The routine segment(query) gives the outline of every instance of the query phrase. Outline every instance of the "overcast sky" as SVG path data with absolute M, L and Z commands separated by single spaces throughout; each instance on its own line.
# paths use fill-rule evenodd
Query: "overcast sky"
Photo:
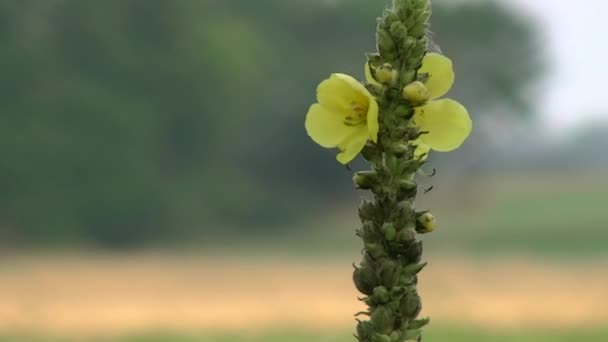
M 608 120 L 608 0 L 503 0 L 526 10 L 539 21 L 547 39 L 548 54 L 551 59 L 551 72 L 548 77 L 541 102 L 540 109 L 546 123 L 556 130 L 562 130 L 581 120 Z

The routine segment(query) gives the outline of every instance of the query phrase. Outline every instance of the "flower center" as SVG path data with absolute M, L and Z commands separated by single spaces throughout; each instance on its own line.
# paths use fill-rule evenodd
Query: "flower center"
M 366 124 L 367 118 L 368 106 L 354 101 L 350 105 L 350 113 L 345 118 L 344 124 L 347 126 L 358 126 Z

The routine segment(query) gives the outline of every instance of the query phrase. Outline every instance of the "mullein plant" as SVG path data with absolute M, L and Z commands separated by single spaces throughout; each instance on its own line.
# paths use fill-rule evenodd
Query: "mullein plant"
M 367 310 L 358 314 L 356 337 L 361 342 L 406 342 L 422 340 L 422 329 L 431 319 L 418 317 L 422 307 L 421 299 L 417 291 L 418 275 L 426 265 L 422 260 L 422 244 L 417 235 L 433 232 L 437 223 L 434 217 L 429 211 L 417 211 L 414 203 L 419 190 L 414 177 L 426 162 L 431 151 L 448 152 L 460 147 L 472 130 L 472 122 L 465 107 L 452 99 L 441 99 L 450 89 L 455 79 L 451 60 L 431 50 L 429 23 L 431 13 L 430 0 L 394 0 L 391 8 L 386 9 L 377 26 L 377 53 L 369 53 L 364 68 L 366 81 L 361 82 L 346 74 L 334 73 L 317 87 L 317 102 L 310 107 L 305 120 L 305 128 L 311 139 L 323 148 L 338 148 L 337 162 L 346 165 L 360 154 L 370 165 L 370 170 L 356 172 L 353 178 L 356 189 L 369 190 L 374 194 L 373 201 L 362 200 L 359 209 L 361 225 L 355 232 L 364 241 L 363 260 L 355 267 L 353 278 L 356 288 L 364 295 L 360 299 L 368 306 Z

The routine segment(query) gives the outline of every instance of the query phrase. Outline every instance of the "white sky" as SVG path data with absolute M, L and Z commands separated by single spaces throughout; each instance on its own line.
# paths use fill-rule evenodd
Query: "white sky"
M 540 109 L 544 122 L 556 131 L 561 131 L 576 123 L 597 119 L 604 121 L 608 119 L 608 0 L 503 0 L 524 9 L 539 21 L 547 39 L 547 56 L 552 59 L 547 81 L 544 86 Z

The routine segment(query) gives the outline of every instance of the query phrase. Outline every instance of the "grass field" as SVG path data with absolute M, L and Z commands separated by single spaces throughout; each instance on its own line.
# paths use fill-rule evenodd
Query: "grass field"
M 352 341 L 353 313 L 361 310 L 351 279 L 351 263 L 359 258 L 360 242 L 354 237 L 353 230 L 358 224 L 353 214 L 355 203 L 348 203 L 329 209 L 328 213 L 304 225 L 299 233 L 266 239 L 218 243 L 202 251 L 121 254 L 71 253 L 20 253 L 0 256 L 0 342 L 343 342 Z M 432 316 L 434 322 L 425 335 L 425 342 L 493 341 L 498 342 L 608 341 L 608 218 L 605 207 L 608 199 L 608 185 L 594 182 L 600 178 L 592 176 L 574 183 L 544 178 L 482 182 L 461 198 L 445 196 L 459 190 L 442 188 L 420 201 L 421 208 L 432 207 L 440 221 L 439 232 L 425 237 L 425 255 L 430 264 L 420 277 L 420 287 L 424 302 L 424 314 Z
M 448 179 L 431 181 L 426 185 L 436 185 L 435 190 L 425 195 L 420 195 L 417 206 L 421 210 L 432 209 L 439 222 L 437 233 L 424 237 L 426 245 L 426 255 L 451 254 L 461 254 L 480 257 L 515 254 L 554 259 L 583 258 L 594 258 L 608 255 L 608 216 L 605 211 L 608 200 L 608 184 L 603 173 L 589 173 L 573 178 L 568 175 L 526 175 L 518 177 L 482 179 L 474 183 L 466 183 L 463 188 Z M 351 252 L 360 248 L 360 241 L 353 236 L 352 232 L 359 224 L 355 215 L 356 199 L 344 202 L 343 208 L 330 208 L 321 221 L 307 222 L 297 236 L 287 235 L 281 243 L 272 242 L 266 250 L 280 250 L 309 255 L 309 246 L 314 246 L 316 254 L 322 255 Z
M 228 334 L 206 335 L 153 334 L 122 337 L 90 338 L 41 338 L 24 336 L 14 337 L 0 337 L 0 342 L 351 342 L 356 341 L 350 334 L 315 334 L 295 332 L 285 332 L 254 336 Z M 608 340 L 608 330 L 582 330 L 524 331 L 511 332 L 489 331 L 476 331 L 472 329 L 464 329 L 452 328 L 436 329 L 432 328 L 427 331 L 424 340 L 426 342 L 536 342 L 570 342 L 574 341 L 603 342 Z
M 5 259 L 0 264 L 0 336 L 21 336 L 16 338 L 6 337 L 0 341 L 56 341 L 239 341 L 348 341 L 348 334 L 320 336 L 329 332 L 349 331 L 353 325 L 353 314 L 362 308 L 351 282 L 349 259 L 328 261 L 291 259 L 220 259 L 216 257 L 142 254 L 126 256 L 93 255 L 35 256 Z M 608 319 L 608 278 L 606 261 L 596 261 L 582 265 L 513 258 L 493 260 L 439 258 L 429 260 L 431 265 L 420 277 L 421 293 L 424 299 L 424 314 L 432 316 L 439 328 L 430 328 L 427 341 L 443 341 L 448 335 L 452 341 L 472 339 L 479 341 L 564 341 L 584 333 L 587 341 L 602 341 Z M 110 333 L 114 336 L 136 336 L 131 338 L 39 339 L 23 336 L 106 336 Z M 293 331 L 321 331 L 318 337 L 301 334 L 265 334 L 286 327 L 299 327 Z M 242 332 L 229 335 L 196 333 L 201 331 Z M 153 331 L 180 332 L 175 335 L 146 334 Z M 470 327 L 480 327 L 487 332 L 474 335 Z M 463 329 L 443 329 L 446 324 Z

